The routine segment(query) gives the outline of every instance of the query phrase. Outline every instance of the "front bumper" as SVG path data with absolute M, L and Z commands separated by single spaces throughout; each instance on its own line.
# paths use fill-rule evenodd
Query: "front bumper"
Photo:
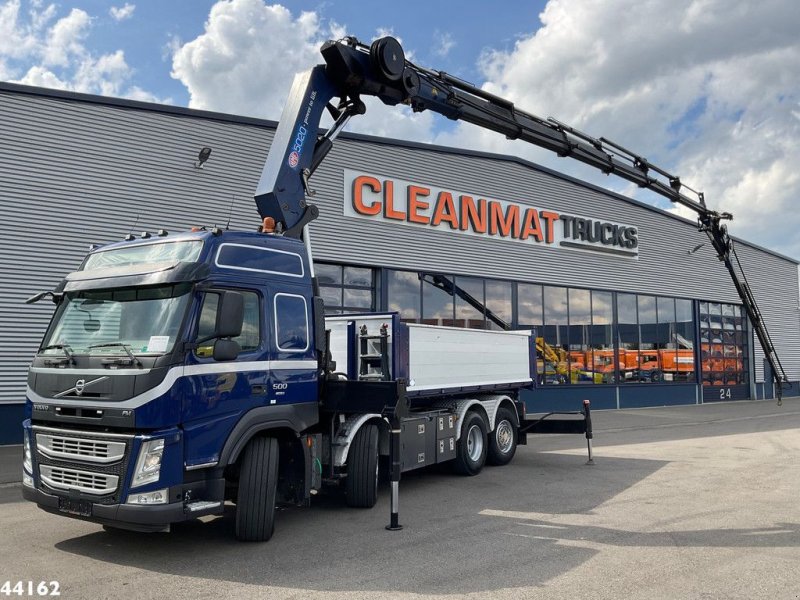
M 158 505 L 106 504 L 91 503 L 91 515 L 81 515 L 61 510 L 58 495 L 50 494 L 38 489 L 23 486 L 23 497 L 27 500 L 34 502 L 42 509 L 50 513 L 111 526 L 122 529 L 144 532 L 156 532 L 166 530 L 170 524 L 186 521 L 207 515 L 222 514 L 224 507 L 224 503 L 200 510 L 190 510 L 184 502 L 176 502 Z M 221 487 L 224 491 L 224 480 L 218 480 L 216 487 Z

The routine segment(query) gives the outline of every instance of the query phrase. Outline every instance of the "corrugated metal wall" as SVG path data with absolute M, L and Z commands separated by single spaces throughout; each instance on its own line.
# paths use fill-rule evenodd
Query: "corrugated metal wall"
M 545 283 L 678 296 L 739 303 L 726 272 L 708 244 L 690 256 L 687 251 L 706 239 L 691 224 L 512 160 L 349 138 L 341 140 L 313 179 L 322 216 L 312 227 L 315 258 L 397 268 L 424 269 Z M 20 87 L 0 85 L 0 207 L 4 232 L 0 238 L 0 403 L 24 401 L 24 372 L 47 323 L 52 307 L 47 302 L 26 306 L 22 301 L 37 291 L 49 289 L 67 272 L 77 267 L 89 244 L 118 240 L 131 230 L 184 229 L 197 224 L 226 224 L 230 210 L 232 228 L 254 228 L 258 221 L 252 197 L 273 132 L 269 123 L 210 116 L 191 111 L 146 109 L 133 103 L 104 103 L 73 95 L 28 94 Z M 638 226 L 641 252 L 638 261 L 558 249 L 543 249 L 516 243 L 344 218 L 342 210 L 344 167 L 459 191 Z M 800 379 L 800 326 L 797 264 L 740 243 L 741 256 L 790 379 Z M 202 170 L 192 166 L 202 146 L 212 147 L 211 157 Z M 760 379 L 761 360 L 755 357 Z

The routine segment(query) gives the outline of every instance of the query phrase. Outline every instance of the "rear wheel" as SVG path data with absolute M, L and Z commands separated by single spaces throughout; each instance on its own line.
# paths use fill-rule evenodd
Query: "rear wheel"
M 457 454 L 454 464 L 455 471 L 461 474 L 472 476 L 479 474 L 485 463 L 488 449 L 487 426 L 483 417 L 475 412 L 467 412 L 461 427 L 461 433 L 457 447 Z
M 277 438 L 261 437 L 251 440 L 245 450 L 240 471 L 236 511 L 235 528 L 236 537 L 241 541 L 266 541 L 270 539 L 274 530 L 275 505 L 279 462 L 279 450 Z
M 508 464 L 513 458 L 516 450 L 518 439 L 518 432 L 515 424 L 516 420 L 513 412 L 507 408 L 503 407 L 497 411 L 496 420 L 496 425 L 494 431 L 489 434 L 489 449 L 487 459 L 489 464 L 498 466 Z
M 355 435 L 349 450 L 347 465 L 346 492 L 347 504 L 352 507 L 365 508 L 371 508 L 376 504 L 378 487 L 379 467 L 378 445 L 379 439 L 379 427 L 374 424 L 365 424 Z

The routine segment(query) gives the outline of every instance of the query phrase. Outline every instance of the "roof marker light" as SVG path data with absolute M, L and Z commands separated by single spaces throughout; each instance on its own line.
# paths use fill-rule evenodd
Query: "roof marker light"
M 261 232 L 271 234 L 275 232 L 276 225 L 274 217 L 265 217 L 262 223 Z

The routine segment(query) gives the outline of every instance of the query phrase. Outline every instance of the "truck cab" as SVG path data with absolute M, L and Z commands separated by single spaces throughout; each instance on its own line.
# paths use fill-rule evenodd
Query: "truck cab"
M 297 434 L 318 422 L 318 365 L 314 334 L 314 301 L 309 261 L 302 241 L 277 236 L 216 230 L 143 237 L 97 248 L 51 294 L 58 305 L 41 346 L 30 367 L 27 394 L 28 419 L 24 423 L 25 453 L 23 494 L 45 509 L 137 529 L 160 529 L 174 521 L 222 511 L 237 456 L 255 432 L 271 427 L 290 457 L 302 451 Z M 284 489 L 285 496 L 302 498 L 302 490 Z

